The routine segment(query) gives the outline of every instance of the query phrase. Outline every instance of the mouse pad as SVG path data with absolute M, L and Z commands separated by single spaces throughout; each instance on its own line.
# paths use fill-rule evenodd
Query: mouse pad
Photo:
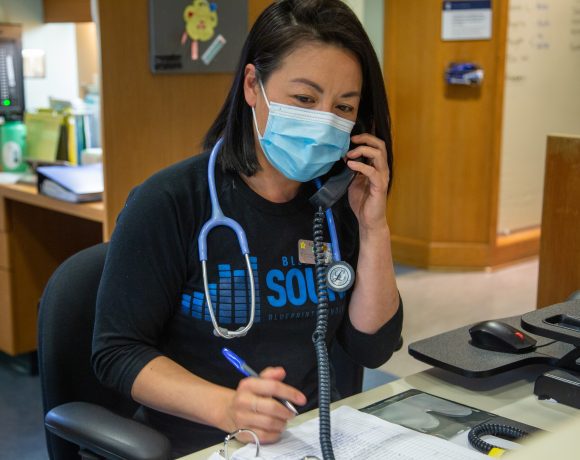
M 535 427 L 502 417 L 492 413 L 481 410 L 455 402 L 418 390 L 413 389 L 391 397 L 368 406 L 360 410 L 393 423 L 401 425 L 413 430 L 436 436 L 463 446 L 469 446 L 467 436 L 470 429 L 484 422 L 500 423 L 519 428 L 530 433 L 541 430 Z M 515 447 L 513 442 L 498 439 L 492 443 L 506 448 Z
M 419 360 L 440 368 L 468 377 L 486 377 L 531 364 L 540 364 L 555 365 L 559 359 L 574 348 L 574 346 L 535 334 L 526 331 L 527 334 L 537 340 L 536 349 L 530 352 L 517 354 L 500 352 L 481 349 L 470 344 L 471 338 L 469 332 L 471 324 L 466 326 L 438 335 L 412 343 L 408 347 L 409 354 Z M 521 330 L 521 315 L 498 319 Z

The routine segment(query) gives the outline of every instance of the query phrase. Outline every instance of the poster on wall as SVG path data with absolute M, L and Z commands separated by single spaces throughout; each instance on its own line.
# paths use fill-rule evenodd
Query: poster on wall
M 484 40 L 491 39 L 492 35 L 492 4 L 491 0 L 443 0 L 442 5 L 442 18 L 441 37 L 443 41 L 466 40 Z
M 247 33 L 247 21 L 248 13 L 247 0 L 149 0 L 150 58 L 150 65 L 153 73 L 175 74 L 192 73 L 226 73 L 234 71 Z

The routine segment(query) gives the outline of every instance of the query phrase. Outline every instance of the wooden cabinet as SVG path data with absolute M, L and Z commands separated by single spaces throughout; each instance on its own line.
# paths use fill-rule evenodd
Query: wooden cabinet
M 542 229 L 539 265 L 538 297 L 537 306 L 540 308 L 564 301 L 574 292 L 580 290 L 580 136 L 553 135 L 548 137 L 542 215 Z
M 38 301 L 50 276 L 60 263 L 77 251 L 103 241 L 103 225 L 104 211 L 102 203 L 80 204 L 66 203 L 37 194 L 35 187 L 22 185 L 0 185 L 0 351 L 12 355 L 16 355 L 36 350 Z
M 393 189 L 388 206 L 394 257 L 399 262 L 423 267 L 462 268 L 482 269 L 538 254 L 539 230 L 535 229 L 506 237 L 497 237 L 499 175 L 508 2 L 493 2 L 492 38 L 488 40 L 458 41 L 442 41 L 441 36 L 441 2 L 431 1 L 386 0 L 385 4 L 384 73 L 391 107 L 395 157 Z M 450 62 L 474 61 L 484 69 L 485 77 L 482 85 L 473 87 L 446 85 L 443 75 Z
M 0 268 L 0 350 L 9 354 L 17 354 L 18 350 L 14 346 L 14 317 L 12 308 L 12 304 L 10 282 L 10 271 L 4 268 Z
M 43 0 L 44 18 L 44 22 L 92 22 L 90 0 Z

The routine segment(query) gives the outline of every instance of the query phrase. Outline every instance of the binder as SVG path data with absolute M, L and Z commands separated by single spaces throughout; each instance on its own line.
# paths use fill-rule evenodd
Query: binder
M 64 110 L 63 124 L 61 128 L 59 147 L 57 156 L 57 160 L 67 161 L 74 165 L 81 165 L 81 155 L 86 147 L 86 140 L 87 136 L 84 119 L 86 117 L 80 112 L 74 112 L 69 109 Z
M 54 161 L 57 157 L 61 135 L 61 127 L 63 123 L 63 116 L 51 111 L 42 110 L 36 113 L 26 113 L 24 117 L 27 134 L 27 158 L 36 159 L 46 161 Z
M 102 197 L 104 186 L 102 168 L 102 164 L 95 164 L 84 166 L 41 166 L 37 168 L 38 180 L 38 193 L 68 202 L 79 203 L 103 200 Z

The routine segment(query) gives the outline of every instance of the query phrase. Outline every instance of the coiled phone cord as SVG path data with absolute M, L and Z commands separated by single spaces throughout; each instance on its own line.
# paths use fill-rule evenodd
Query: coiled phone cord
M 325 215 L 322 207 L 319 207 L 315 214 L 313 225 L 313 233 L 316 279 L 316 285 L 318 304 L 315 330 L 312 336 L 317 357 L 318 371 L 319 403 L 319 437 L 323 460 L 335 460 L 331 439 L 330 408 L 331 399 L 329 361 L 325 338 L 327 333 L 329 310 L 326 277 L 326 269 L 324 245 L 323 241 L 324 235 L 324 221 Z
M 512 426 L 494 423 L 483 423 L 474 427 L 469 431 L 468 438 L 469 443 L 476 449 L 484 454 L 488 454 L 493 450 L 500 454 L 505 450 L 486 442 L 481 439 L 482 436 L 490 435 L 504 437 L 512 439 L 518 439 L 527 436 L 528 432 Z

